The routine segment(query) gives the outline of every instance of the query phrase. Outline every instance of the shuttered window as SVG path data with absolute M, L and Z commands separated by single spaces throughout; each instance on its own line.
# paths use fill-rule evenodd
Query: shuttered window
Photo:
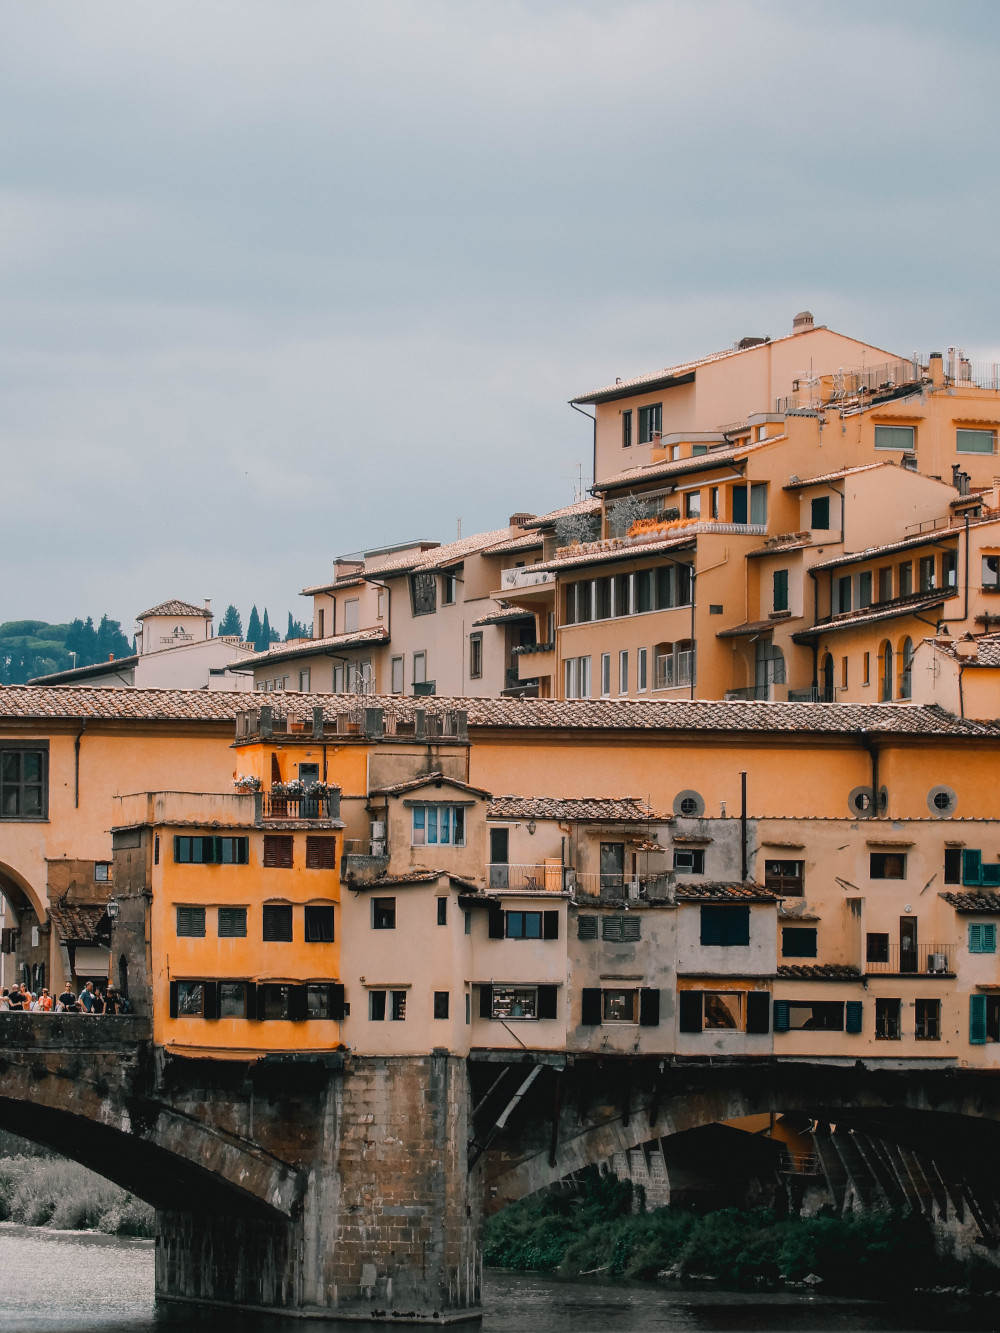
M 596 916 L 590 915 L 578 917 L 578 938 L 582 940 L 596 940 L 598 937 L 598 920 Z
M 972 994 L 969 1001 L 969 1038 L 970 1044 L 985 1044 L 987 1039 L 986 995 Z
M 174 859 L 177 864 L 248 864 L 248 837 L 216 836 L 200 835 L 194 836 L 183 835 L 174 837 Z
M 178 936 L 202 937 L 206 936 L 206 915 L 204 907 L 180 907 L 176 907 L 176 924 Z
M 306 836 L 306 868 L 315 869 L 332 870 L 336 869 L 336 839 L 332 837 Z
M 992 923 L 969 923 L 969 953 L 996 953 L 996 925 Z
M 773 1025 L 775 1033 L 782 1032 L 788 1032 L 790 1024 L 790 1009 L 789 1002 L 785 1000 L 775 1000 L 773 1004 Z
M 334 907 L 323 905 L 306 906 L 304 910 L 305 942 L 334 942 Z
M 623 915 L 609 915 L 602 917 L 602 939 L 612 942 L 633 942 L 639 940 L 641 935 L 641 919 L 637 916 Z
M 600 988 L 583 988 L 582 993 L 581 1026 L 596 1026 L 601 1025 L 602 1006 L 602 993 Z
M 293 868 L 293 839 L 291 835 L 264 835 L 263 863 L 266 868 Z
M 769 993 L 765 991 L 752 991 L 747 994 L 746 1019 L 746 1031 L 750 1034 L 767 1034 L 770 1029 L 770 1013 L 771 1001 Z
M 271 905 L 263 906 L 263 942 L 290 942 L 293 938 L 293 918 L 291 905 Z
M 749 934 L 750 910 L 748 906 L 724 906 L 713 904 L 706 904 L 701 907 L 701 926 L 700 943 L 704 946 L 749 946 Z
M 856 1035 L 863 1032 L 863 1001 L 847 1001 L 845 1005 L 845 1028 L 847 1033 Z
M 658 1025 L 660 1020 L 660 990 L 653 988 L 642 988 L 640 994 L 639 1025 L 645 1027 Z
M 703 1024 L 703 997 L 701 991 L 681 991 L 678 996 L 679 1004 L 679 1031 L 683 1033 L 701 1033 Z
M 220 938 L 233 937 L 247 937 L 247 909 L 243 907 L 219 907 L 218 912 L 218 934 Z
M 783 927 L 782 932 L 782 956 L 787 957 L 817 957 L 817 930 L 813 928 L 791 927 Z

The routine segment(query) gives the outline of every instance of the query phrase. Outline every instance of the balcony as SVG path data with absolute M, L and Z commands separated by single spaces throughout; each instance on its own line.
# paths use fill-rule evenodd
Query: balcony
M 610 873 L 567 871 L 567 887 L 574 889 L 579 894 L 616 902 L 636 901 L 643 895 L 643 881 L 637 876 L 628 876 Z
M 486 882 L 489 889 L 559 892 L 569 887 L 568 880 L 574 873 L 557 861 L 539 864 L 488 863 L 486 867 Z
M 655 658 L 654 669 L 654 689 L 659 690 L 691 685 L 694 678 L 695 664 L 695 650 L 688 650 L 669 655 L 659 655 Z
M 519 567 L 501 570 L 501 586 L 504 592 L 555 584 L 556 580 L 555 572 L 548 570 L 539 570 L 529 566 Z
M 290 821 L 309 822 L 340 821 L 340 790 L 336 789 L 318 792 L 314 789 L 307 789 L 304 793 L 254 792 L 255 824 Z
M 950 977 L 954 975 L 953 962 L 956 950 L 953 944 L 926 944 L 904 949 L 899 943 L 889 943 L 882 951 L 883 957 L 866 959 L 863 970 L 868 975 L 913 975 Z

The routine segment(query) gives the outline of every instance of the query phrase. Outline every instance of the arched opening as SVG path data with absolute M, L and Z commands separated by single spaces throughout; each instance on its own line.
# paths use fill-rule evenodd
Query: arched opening
M 830 703 L 834 702 L 834 661 L 831 653 L 827 653 L 823 659 L 821 675 L 821 701 Z
M 671 688 L 675 683 L 674 644 L 670 642 L 662 642 L 654 645 L 654 690 Z
M 782 684 L 786 682 L 785 661 L 782 651 L 769 639 L 758 639 L 755 650 L 755 684 L 754 697 L 759 700 L 771 700 L 774 696 L 774 684 Z
M 912 639 L 907 635 L 900 642 L 898 649 L 899 681 L 898 688 L 898 698 L 903 699 L 910 699 L 912 695 L 912 666 L 914 650 Z
M 879 702 L 893 701 L 893 650 L 888 640 L 883 640 L 879 650 Z

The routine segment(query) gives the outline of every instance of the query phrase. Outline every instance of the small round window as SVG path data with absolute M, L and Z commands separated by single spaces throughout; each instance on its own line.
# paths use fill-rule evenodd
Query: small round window
M 852 814 L 867 817 L 873 813 L 874 805 L 873 793 L 871 788 L 862 786 L 854 789 L 850 792 L 848 800 L 849 809 Z
M 704 814 L 705 804 L 700 794 L 692 790 L 685 790 L 678 793 L 673 802 L 673 810 L 676 815 L 687 817 L 699 817 Z
M 938 818 L 944 818 L 950 816 L 955 810 L 957 806 L 957 795 L 951 787 L 943 785 L 937 785 L 930 790 L 927 797 L 927 805 L 932 815 Z

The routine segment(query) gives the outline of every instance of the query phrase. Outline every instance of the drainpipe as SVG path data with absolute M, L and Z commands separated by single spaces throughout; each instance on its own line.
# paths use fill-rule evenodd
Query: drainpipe
M 741 775 L 741 881 L 745 883 L 748 873 L 747 836 L 747 772 L 742 770 Z
M 879 788 L 879 754 L 877 746 L 868 732 L 858 732 L 858 741 L 867 751 L 870 757 L 871 765 L 871 782 L 873 797 L 873 810 L 875 818 L 882 818 Z
M 80 788 L 80 755 L 82 738 L 86 727 L 86 719 L 81 719 L 80 725 L 80 729 L 76 736 L 74 741 L 75 763 L 74 767 L 75 789 L 75 808 L 79 808 Z

